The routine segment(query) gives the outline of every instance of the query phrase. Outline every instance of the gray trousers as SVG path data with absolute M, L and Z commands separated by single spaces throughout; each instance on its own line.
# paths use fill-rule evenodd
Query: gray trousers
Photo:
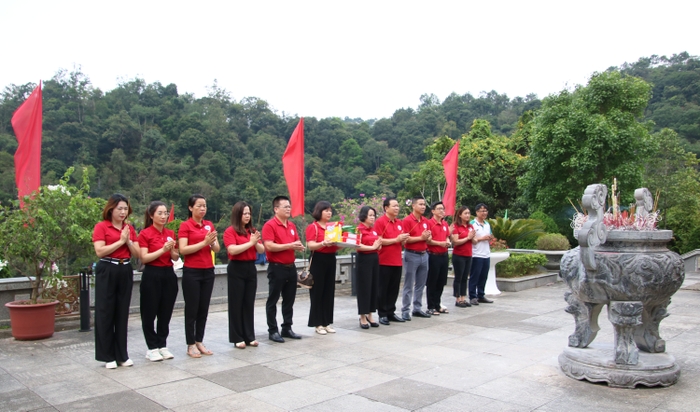
M 418 254 L 404 251 L 403 263 L 405 275 L 402 296 L 402 314 L 406 314 L 410 315 L 412 311 L 414 312 L 422 310 L 422 303 L 423 291 L 426 283 L 428 271 L 428 253 Z M 413 309 L 411 312 L 411 301 L 413 301 Z

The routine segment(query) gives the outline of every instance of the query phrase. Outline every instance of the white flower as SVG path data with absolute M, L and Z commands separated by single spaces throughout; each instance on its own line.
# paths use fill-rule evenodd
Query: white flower
M 56 190 L 60 190 L 63 193 L 69 195 L 71 195 L 71 193 L 67 190 L 65 186 L 61 185 L 48 185 L 47 188 L 52 191 Z

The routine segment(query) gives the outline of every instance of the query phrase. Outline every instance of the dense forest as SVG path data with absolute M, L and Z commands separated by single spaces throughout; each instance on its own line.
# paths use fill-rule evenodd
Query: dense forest
M 78 68 L 72 71 L 61 70 L 43 84 L 43 109 L 42 184 L 55 184 L 69 166 L 77 167 L 73 178 L 79 181 L 84 167 L 90 175 L 92 195 L 104 198 L 117 191 L 130 197 L 139 215 L 149 201 L 156 199 L 175 204 L 178 219 L 186 217 L 186 199 L 193 193 L 201 193 L 208 199 L 208 217 L 215 221 L 226 220 L 232 204 L 241 199 L 253 204 L 256 217 L 262 204 L 263 218 L 270 216 L 270 201 L 275 195 L 287 193 L 280 160 L 298 118 L 277 114 L 267 101 L 257 97 L 233 98 L 233 93 L 219 87 L 215 81 L 204 98 L 180 91 L 175 84 L 148 83 L 136 77 L 106 92 L 92 86 L 89 77 Z M 584 86 L 541 99 L 534 95 L 512 98 L 492 90 L 478 96 L 453 94 L 441 101 L 434 95 L 422 95 L 418 108 L 398 108 L 391 117 L 373 120 L 305 117 L 306 211 L 320 200 L 335 202 L 364 195 L 392 195 L 404 198 L 418 194 L 435 201 L 445 187 L 439 162 L 455 141 L 461 139 L 459 203 L 471 205 L 480 200 L 491 203 L 493 214 L 523 217 L 538 209 L 557 217 L 565 233 L 568 192 L 561 191 L 545 196 L 536 185 L 558 184 L 539 180 L 531 171 L 537 170 L 531 148 L 547 151 L 537 140 L 546 139 L 547 119 L 558 122 L 555 108 L 586 100 Z M 669 174 L 684 170 L 684 191 L 691 190 L 697 177 L 683 167 L 697 168 L 695 156 L 700 150 L 700 59 L 685 52 L 671 57 L 653 56 L 601 71 L 621 77 L 608 79 L 610 93 L 624 93 L 617 85 L 629 78 L 643 79 L 634 84 L 644 106 L 622 109 L 629 124 L 614 126 L 618 132 L 630 130 L 632 141 L 654 143 L 646 146 L 655 147 L 663 140 L 677 148 L 675 158 L 655 159 L 640 146 L 634 153 L 643 164 L 636 169 L 622 168 L 582 174 L 582 178 L 601 179 L 605 184 L 611 173 L 629 173 L 628 185 L 647 183 L 654 172 L 643 170 L 646 164 L 664 164 Z M 0 202 L 16 199 L 13 157 L 17 144 L 10 122 L 12 114 L 37 84 L 7 85 L 0 96 Z M 609 108 L 598 105 L 586 114 L 606 116 Z M 571 171 L 543 168 L 541 173 L 556 174 Z M 616 160 L 592 155 L 592 163 Z M 580 198 L 580 181 L 569 187 Z M 687 241 L 683 249 L 694 247 Z

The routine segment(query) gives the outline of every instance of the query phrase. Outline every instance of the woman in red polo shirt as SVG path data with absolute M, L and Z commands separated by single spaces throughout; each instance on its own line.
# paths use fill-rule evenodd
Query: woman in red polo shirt
M 95 281 L 95 359 L 104 362 L 107 369 L 114 369 L 119 366 L 133 366 L 133 361 L 128 357 L 127 346 L 127 331 L 129 311 L 133 284 L 133 269 L 130 263 L 130 257 L 138 258 L 140 251 L 136 243 L 137 237 L 134 229 L 126 220 L 132 212 L 128 199 L 120 194 L 114 194 L 108 200 L 103 211 L 103 220 L 95 225 L 92 238 L 99 261 L 96 266 Z
M 173 260 L 179 259 L 179 254 L 176 248 L 175 235 L 172 230 L 165 228 L 169 215 L 166 205 L 159 201 L 152 201 L 147 209 L 144 219 L 144 229 L 139 233 L 138 242 L 140 247 L 141 261 L 145 266 L 140 286 L 140 310 L 143 331 L 148 350 L 145 357 L 151 361 L 160 361 L 174 358 L 173 354 L 167 349 L 167 338 L 169 334 L 169 323 L 171 319 L 178 291 L 178 280 L 173 268 Z M 157 317 L 157 328 L 153 328 Z
M 257 253 L 264 253 L 264 247 L 261 242 L 261 233 L 254 228 L 251 217 L 251 206 L 245 202 L 239 201 L 233 207 L 231 213 L 231 226 L 225 230 L 223 240 L 229 259 L 229 263 L 227 267 L 228 287 L 228 303 L 229 341 L 234 344 L 236 348 L 243 349 L 247 346 L 257 347 L 259 343 L 255 340 L 254 321 L 254 308 L 257 286 L 257 271 L 255 265 Z
M 453 219 L 453 228 L 451 236 L 453 247 L 452 261 L 454 270 L 453 295 L 456 299 L 455 305 L 458 307 L 470 307 L 469 299 L 466 298 L 467 293 L 468 279 L 471 267 L 472 249 L 472 241 L 476 233 L 470 223 L 470 212 L 469 208 L 465 206 L 461 206 L 456 212 Z
M 211 252 L 217 253 L 220 249 L 213 223 L 204 219 L 207 210 L 206 199 L 201 195 L 195 194 L 188 199 L 189 219 L 181 224 L 178 233 L 179 250 L 184 259 L 182 282 L 183 295 L 185 303 L 185 336 L 188 347 L 187 352 L 188 356 L 198 359 L 202 355 L 214 355 L 202 343 L 215 279 L 213 258 Z
M 367 329 L 380 326 L 372 319 L 372 315 L 377 309 L 377 296 L 379 272 L 379 267 L 378 250 L 381 246 L 381 241 L 378 234 L 373 228 L 376 217 L 376 210 L 370 206 L 363 206 L 360 210 L 358 216 L 360 223 L 357 227 L 360 237 L 360 246 L 357 250 L 357 276 L 356 278 L 357 286 L 356 290 L 357 294 L 358 313 L 360 316 L 359 322 L 362 329 Z
M 331 204 L 326 201 L 321 201 L 316 204 L 312 215 L 316 222 L 307 227 L 306 232 L 307 246 L 312 252 L 310 270 L 314 278 L 314 284 L 310 291 L 310 309 L 308 327 L 315 327 L 316 333 L 323 335 L 336 332 L 331 325 L 333 321 L 336 268 L 336 254 L 338 247 L 334 243 L 325 240 L 325 229 L 332 216 Z

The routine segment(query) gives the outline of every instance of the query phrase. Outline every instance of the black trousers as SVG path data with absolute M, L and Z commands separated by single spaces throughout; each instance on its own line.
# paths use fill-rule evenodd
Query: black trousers
M 396 310 L 396 300 L 399 293 L 399 289 L 402 273 L 402 266 L 392 266 L 380 265 L 378 288 L 378 312 L 380 317 L 390 317 Z
M 255 340 L 254 321 L 254 305 L 256 296 L 257 284 L 257 272 L 254 261 L 241 261 L 231 260 L 227 267 L 228 289 L 228 311 L 229 333 L 229 342 L 234 343 L 244 342 L 249 343 Z
M 183 267 L 182 285 L 183 295 L 185 303 L 185 336 L 187 345 L 193 345 L 197 342 L 203 341 L 215 276 L 213 267 L 204 269 Z
M 178 280 L 172 266 L 165 267 L 146 265 L 143 272 L 140 287 L 140 311 L 144 336 L 148 349 L 167 348 L 167 338 L 169 334 L 169 326 L 178 292 Z M 157 325 L 154 330 L 154 323 L 157 318 Z
M 357 253 L 357 275 L 355 280 L 357 283 L 356 288 L 358 312 L 359 315 L 374 313 L 377 309 L 378 279 L 379 281 L 379 265 L 378 254 L 375 252 L 366 254 L 362 253 Z
M 462 256 L 453 254 L 452 261 L 454 270 L 453 293 L 453 297 L 467 296 L 467 291 L 469 275 L 471 268 L 472 256 Z
M 269 295 L 266 304 L 266 310 L 268 329 L 269 333 L 279 332 L 276 318 L 277 310 L 277 303 L 282 295 L 282 312 L 283 318 L 282 329 L 291 329 L 293 322 L 293 307 L 296 295 L 297 281 L 297 269 L 293 266 L 289 267 L 272 263 L 268 263 L 268 267 Z
M 320 253 L 314 252 L 311 261 L 310 270 L 314 279 L 314 286 L 309 290 L 310 298 L 310 307 L 308 327 L 327 326 L 333 323 L 336 270 L 336 255 L 328 253 Z
M 118 265 L 103 261 L 99 261 L 96 266 L 95 285 L 95 319 L 94 323 L 95 337 L 95 359 L 104 362 L 123 362 L 129 359 L 127 348 L 127 335 L 129 311 L 133 284 L 133 269 L 130 264 Z
M 447 254 L 441 255 L 429 254 L 428 259 L 429 263 L 428 270 L 428 275 L 426 285 L 427 305 L 428 309 L 440 310 L 441 298 L 447 279 L 449 257 Z

